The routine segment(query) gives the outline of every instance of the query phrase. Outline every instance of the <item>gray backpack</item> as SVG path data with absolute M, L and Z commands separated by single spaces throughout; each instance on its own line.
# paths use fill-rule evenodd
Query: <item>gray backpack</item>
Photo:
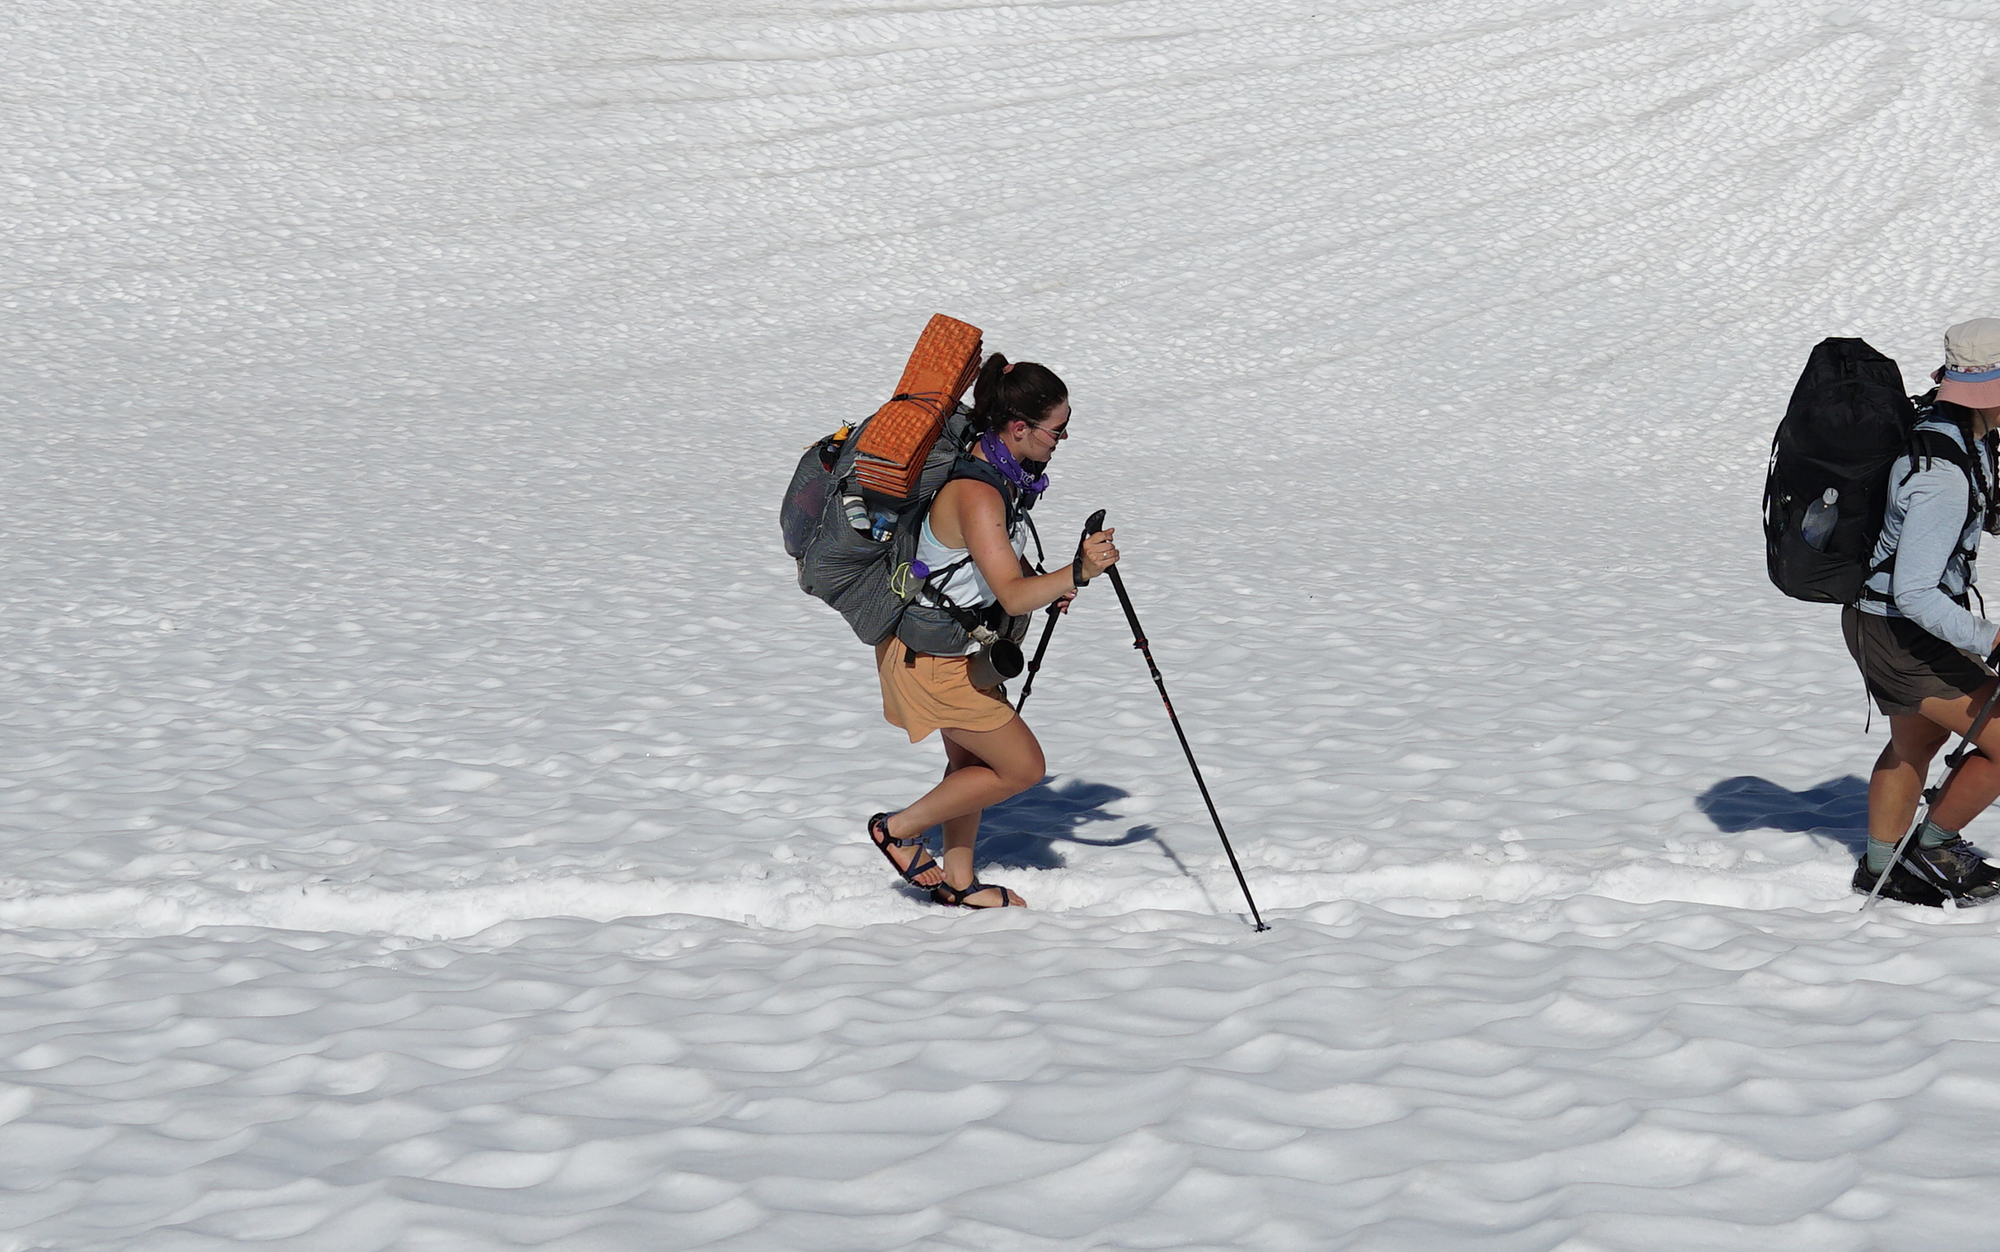
M 984 614 L 950 604 L 929 588 L 942 582 L 950 570 L 929 571 L 927 579 L 914 577 L 911 570 L 923 521 L 937 492 L 950 480 L 955 463 L 970 444 L 968 407 L 961 403 L 948 418 L 921 471 L 914 495 L 894 501 L 861 486 L 853 471 L 859 436 L 867 424 L 845 428 L 809 447 L 799 462 L 781 505 L 780 522 L 787 553 L 796 560 L 800 589 L 838 610 L 863 644 L 875 645 L 894 636 L 918 653 L 961 654 L 972 641 L 971 628 L 986 622 L 998 636 L 1017 640 L 1025 634 L 1028 617 L 1009 618 L 990 609 Z

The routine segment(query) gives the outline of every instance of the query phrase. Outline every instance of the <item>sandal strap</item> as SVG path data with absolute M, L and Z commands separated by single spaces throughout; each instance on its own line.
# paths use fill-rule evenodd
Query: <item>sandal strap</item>
M 922 832 L 912 837 L 896 838 L 889 834 L 887 827 L 887 814 L 877 814 L 868 821 L 868 837 L 889 861 L 897 874 L 905 881 L 921 890 L 931 890 L 917 879 L 940 867 L 923 844 Z M 898 864 L 890 852 L 891 847 L 917 847 L 908 865 Z
M 1013 903 L 1012 893 L 1004 887 L 979 881 L 975 878 L 968 886 L 962 889 L 954 887 L 947 882 L 931 889 L 934 897 L 942 893 L 947 894 L 950 898 L 937 901 L 951 906 L 981 908 L 986 907 L 1011 907 Z M 1001 904 L 983 906 L 969 905 L 965 902 L 971 896 L 985 890 L 995 890 L 1001 893 Z
M 879 827 L 871 821 L 870 828 L 871 839 L 879 828 L 882 838 L 878 841 L 878 846 L 887 846 L 908 847 L 923 843 L 924 837 L 922 832 L 912 836 L 899 838 L 889 834 L 885 816 Z

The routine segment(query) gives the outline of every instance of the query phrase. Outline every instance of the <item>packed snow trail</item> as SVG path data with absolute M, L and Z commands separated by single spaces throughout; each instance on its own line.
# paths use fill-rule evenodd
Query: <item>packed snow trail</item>
M 1592 2 L 919 4 L 26 3 L 0 42 L 0 410 L 8 456 L 0 659 L 0 979 L 0 1248 L 991 1248 L 1928 1249 L 1991 1229 L 2000 960 L 1991 918 L 1885 908 L 1862 921 L 1846 888 L 1875 746 L 1833 615 L 1784 601 L 1763 582 L 1755 510 L 1768 436 L 1807 348 L 1826 334 L 1863 334 L 1922 382 L 1944 324 L 2000 310 L 1994 107 L 2000 4 L 1958 0 L 1811 5 Z M 1091 588 L 1059 631 L 1031 711 L 1052 777 L 988 819 L 982 874 L 1027 896 L 1031 913 L 950 916 L 897 886 L 860 832 L 865 814 L 916 796 L 941 762 L 881 722 L 867 652 L 791 584 L 774 511 L 798 447 L 878 405 L 931 312 L 982 325 L 990 346 L 1063 373 L 1077 413 L 1042 514 L 1052 537 L 1109 508 L 1137 609 L 1272 932 L 1256 936 L 1109 588 Z

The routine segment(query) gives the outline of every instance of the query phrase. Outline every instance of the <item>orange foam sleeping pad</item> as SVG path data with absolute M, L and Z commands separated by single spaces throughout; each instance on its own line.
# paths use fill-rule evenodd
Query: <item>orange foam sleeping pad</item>
M 931 318 L 912 353 L 892 399 L 879 409 L 863 431 L 856 446 L 855 471 L 863 486 L 887 496 L 905 500 L 915 493 L 921 471 L 949 415 L 975 377 L 981 360 L 981 332 L 978 328 L 938 313 Z

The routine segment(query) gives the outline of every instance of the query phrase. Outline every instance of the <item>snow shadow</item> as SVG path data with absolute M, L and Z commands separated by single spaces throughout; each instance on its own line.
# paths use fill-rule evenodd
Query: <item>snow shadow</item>
M 1756 776 L 1739 776 L 1717 782 L 1695 800 L 1698 808 L 1723 832 L 1734 833 L 1758 828 L 1817 833 L 1836 839 L 1858 852 L 1866 839 L 1867 813 L 1867 781 L 1849 774 L 1797 792 Z
M 1155 826 L 1136 825 L 1114 838 L 1083 838 L 1078 832 L 1084 827 L 1117 819 L 1106 806 L 1131 794 L 1115 786 L 1072 779 L 1053 785 L 1045 778 L 1040 784 L 986 811 L 982 821 L 976 856 L 976 867 L 1051 869 L 1064 867 L 1067 863 L 1058 845 L 1065 842 L 1101 847 L 1116 847 L 1158 838 Z M 927 834 L 935 852 L 942 833 L 935 827 Z

